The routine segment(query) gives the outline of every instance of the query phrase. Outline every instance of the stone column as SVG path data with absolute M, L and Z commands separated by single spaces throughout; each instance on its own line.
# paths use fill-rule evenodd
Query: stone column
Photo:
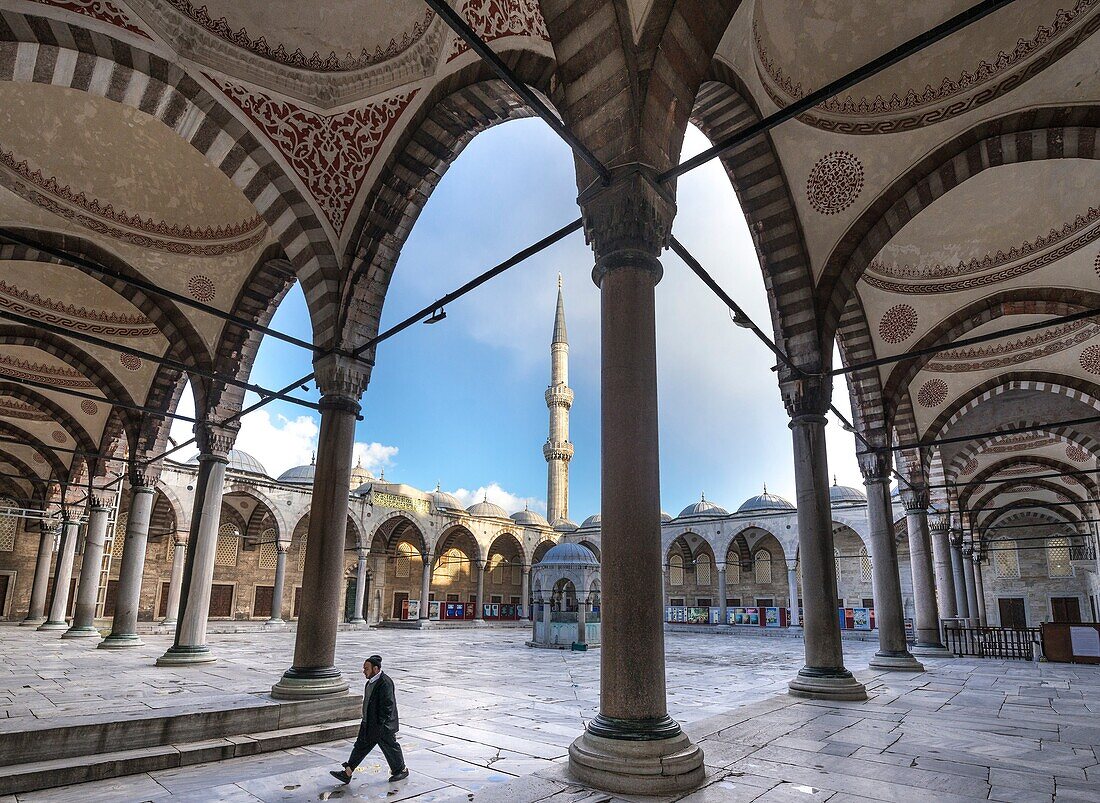
M 972 546 L 969 542 L 965 542 L 962 549 L 964 577 L 968 602 L 968 624 L 973 627 L 979 627 L 978 608 Z
M 635 164 L 617 168 L 609 186 L 595 183 L 580 196 L 587 239 L 597 255 L 593 275 L 601 295 L 601 512 L 602 518 L 600 711 L 569 749 L 569 771 L 580 781 L 610 792 L 658 795 L 694 788 L 704 780 L 703 754 L 667 713 L 663 629 L 662 571 L 655 322 L 655 288 L 663 273 L 658 256 L 667 243 L 676 206 L 666 186 L 656 184 L 652 168 Z
M 477 574 L 476 603 L 475 620 L 483 621 L 485 567 L 486 561 L 476 561 Z
M 717 568 L 718 582 L 718 588 L 719 626 L 723 626 L 727 625 L 727 580 L 726 567 L 725 563 L 716 564 Z
M 906 671 L 923 671 L 924 667 L 909 652 L 905 631 L 898 559 L 892 517 L 892 505 L 890 497 L 891 468 L 889 452 L 874 452 L 860 455 L 860 467 L 864 475 L 867 492 L 867 508 L 872 548 L 872 570 L 876 621 L 880 648 L 869 665 L 875 669 Z
M 180 593 L 180 599 L 174 644 L 157 661 L 157 666 L 172 666 L 212 662 L 215 658 L 206 644 L 206 636 L 225 473 L 229 452 L 235 439 L 236 431 L 208 422 L 200 422 L 194 426 L 200 452 L 198 476 L 195 482 L 194 502 Z
M 979 551 L 975 550 L 973 554 L 973 567 L 976 599 L 977 603 L 976 611 L 975 615 L 979 626 L 984 627 L 989 627 L 982 574 L 982 559 Z
M 174 625 L 177 621 L 184 568 L 186 559 L 187 535 L 177 533 L 173 535 L 174 544 L 172 565 L 165 616 L 161 623 L 165 625 Z
M 357 551 L 358 560 L 356 577 L 357 581 L 353 611 L 348 623 L 359 624 L 366 624 L 363 615 L 363 608 L 365 600 L 368 550 L 360 547 Z M 421 604 L 426 607 L 426 601 Z
M 69 626 L 66 617 L 70 583 L 80 523 L 74 520 L 65 520 L 62 525 L 62 533 L 54 575 L 54 593 L 47 620 L 36 629 L 41 631 L 60 630 L 67 630 Z
M 530 593 L 530 567 L 524 564 L 522 574 L 521 597 L 525 617 L 529 620 L 533 619 L 531 608 L 532 607 L 529 601 Z
M 786 562 L 789 590 L 789 602 L 791 614 L 791 619 L 788 626 L 791 628 L 801 629 L 798 618 L 799 611 L 798 598 L 799 600 L 798 585 L 798 565 L 796 560 L 791 560 Z
M 949 656 L 941 640 L 933 563 L 931 551 L 927 517 L 928 495 L 926 490 L 914 483 L 914 487 L 903 489 L 901 494 L 906 510 L 911 569 L 913 579 L 916 643 L 912 651 L 914 655 Z
M 140 594 L 147 548 L 149 528 L 154 499 L 153 477 L 134 472 L 130 477 L 131 490 L 124 545 L 116 597 L 116 604 L 111 633 L 97 646 L 105 649 L 124 648 L 143 645 L 136 632 L 140 602 Z M 173 616 L 170 607 L 168 615 Z
M 45 604 L 55 536 L 55 531 L 43 522 L 40 526 L 40 536 L 27 617 L 21 622 L 22 626 L 38 626 L 46 621 Z
M 277 544 L 277 561 L 272 598 L 272 610 L 271 615 L 265 626 L 276 628 L 286 627 L 282 616 L 283 604 L 285 589 L 285 579 L 287 552 L 290 545 L 280 541 Z M 359 594 L 357 589 L 357 599 Z
M 950 533 L 950 546 L 953 581 L 956 599 L 956 616 L 965 620 L 970 617 L 961 549 L 962 545 L 962 533 L 954 529 Z
M 552 597 L 548 594 L 542 600 L 542 610 L 541 610 L 544 628 L 545 644 L 552 644 L 551 636 L 552 618 Z
M 934 560 L 935 580 L 940 618 L 953 618 L 957 616 L 956 598 L 951 560 L 951 549 L 949 539 L 949 517 L 945 515 L 936 515 L 929 520 L 930 533 Z
M 65 638 L 99 637 L 100 633 L 94 625 L 101 575 L 110 504 L 108 497 L 96 494 L 92 494 L 82 562 L 77 586 L 76 603 L 72 625 L 61 637 Z
M 866 690 L 844 666 L 840 627 L 836 611 L 837 589 L 825 434 L 826 416 L 832 394 L 832 380 L 803 378 L 786 380 L 781 385 L 781 394 L 791 418 L 789 426 L 792 432 L 799 547 L 803 584 L 803 621 L 806 664 L 789 684 L 789 692 L 795 696 L 833 700 L 863 700 L 867 698 Z
M 430 587 L 432 575 L 434 557 L 431 552 L 425 552 L 422 557 L 422 572 L 421 599 L 418 617 L 419 621 L 427 621 L 429 618 L 428 605 L 428 599 L 430 596 Z
M 586 612 L 588 604 L 587 597 L 582 597 L 578 594 L 578 609 L 577 611 L 578 619 L 577 644 L 586 645 Z
M 296 635 L 293 665 L 272 688 L 272 696 L 282 699 L 308 698 L 346 692 L 349 685 L 335 665 L 335 648 L 344 581 L 344 549 L 347 529 L 351 471 L 356 422 L 360 407 L 359 399 L 369 380 L 368 365 L 337 355 L 326 355 L 315 360 L 316 380 L 322 395 L 320 402 L 321 422 L 302 585 L 302 602 Z

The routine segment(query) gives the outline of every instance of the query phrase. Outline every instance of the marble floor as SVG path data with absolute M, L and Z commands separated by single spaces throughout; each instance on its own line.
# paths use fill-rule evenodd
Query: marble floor
M 685 803 L 740 801 L 994 800 L 1003 801 L 1100 800 L 1100 667 L 961 660 L 928 660 L 929 672 L 919 675 L 877 674 L 866 669 L 874 643 L 845 642 L 846 662 L 872 690 L 871 702 L 827 704 L 796 700 L 784 694 L 787 681 L 802 664 L 801 642 L 795 639 L 672 633 L 666 635 L 669 710 L 704 747 L 708 768 L 707 787 L 680 799 Z M 413 775 L 403 783 L 388 785 L 382 756 L 371 754 L 349 788 L 334 784 L 326 773 L 346 757 L 351 742 L 343 741 L 69 787 L 3 799 L 66 801 L 273 801 L 344 800 L 596 803 L 619 799 L 574 785 L 563 771 L 567 746 L 597 709 L 599 654 L 526 649 L 523 630 L 406 631 L 372 630 L 340 633 L 337 663 L 352 680 L 364 656 L 378 651 L 397 684 L 402 723 L 400 739 Z M 151 663 L 168 645 L 168 638 L 148 636 L 146 647 L 123 653 L 96 651 L 93 645 L 12 627 L 0 627 L 0 730 L 17 729 L 30 718 L 57 720 L 104 711 L 139 711 L 154 708 L 225 706 L 236 696 L 265 691 L 287 665 L 294 637 L 288 633 L 210 636 L 219 663 L 187 669 L 154 668 Z

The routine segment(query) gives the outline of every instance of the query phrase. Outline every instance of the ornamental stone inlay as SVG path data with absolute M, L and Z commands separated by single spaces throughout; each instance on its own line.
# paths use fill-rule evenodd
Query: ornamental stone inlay
M 1079 362 L 1082 368 L 1089 373 L 1096 375 L 1100 375 L 1100 345 L 1092 345 L 1085 348 L 1081 353 L 1079 358 Z
M 51 433 L 51 437 L 56 443 L 60 444 L 64 444 L 67 439 L 65 434 L 59 430 L 56 430 Z
M 1076 444 L 1072 444 L 1066 447 L 1066 456 L 1071 460 L 1078 463 L 1082 463 L 1088 461 L 1089 455 L 1084 448 Z
M 216 287 L 213 281 L 205 275 L 198 274 L 190 277 L 187 284 L 188 293 L 195 299 L 202 302 L 207 302 L 213 300 L 216 294 Z
M 971 474 L 977 469 L 978 465 L 977 459 L 969 458 L 963 465 L 960 472 L 965 475 Z
M 129 371 L 138 371 L 142 366 L 142 361 L 140 358 L 130 354 L 121 354 L 119 358 L 120 364 Z
M 919 390 L 917 398 L 918 402 L 922 407 L 929 408 L 937 407 L 947 399 L 949 391 L 947 384 L 942 379 L 933 379 L 924 383 Z
M 879 334 L 883 341 L 894 344 L 903 342 L 912 336 L 916 329 L 919 319 L 917 314 L 913 307 L 907 304 L 897 304 L 886 311 L 881 318 L 878 329 Z
M 851 153 L 844 151 L 834 151 L 819 159 L 809 173 L 806 191 L 808 200 L 815 210 L 823 214 L 829 215 L 838 213 L 849 207 L 858 197 L 863 187 L 864 179 L 863 167 L 859 159 Z
M 98 405 L 93 401 L 85 399 L 81 401 L 80 408 L 86 415 L 96 415 L 99 411 Z

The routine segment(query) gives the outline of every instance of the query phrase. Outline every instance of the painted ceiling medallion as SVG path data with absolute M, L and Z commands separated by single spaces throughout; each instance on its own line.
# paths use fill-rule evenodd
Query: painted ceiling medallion
M 532 0 L 465 0 L 461 8 L 461 13 L 468 24 L 487 43 L 508 36 L 525 35 L 549 42 L 550 38 L 537 3 Z M 456 36 L 452 37 L 446 61 L 450 61 L 469 50 L 468 43 Z
M 114 3 L 103 0 L 30 0 L 33 2 L 62 9 L 93 18 L 146 38 L 150 39 L 149 35 L 134 23 L 124 10 Z
M 314 198 L 338 235 L 343 229 L 347 216 L 375 155 L 396 121 L 417 93 L 417 89 L 391 96 L 371 104 L 333 115 L 322 115 L 284 100 L 279 100 L 228 81 L 203 74 L 252 120 L 288 162 Z
M 955 373 L 993 369 L 1017 364 L 1040 358 L 1048 357 L 1084 343 L 1100 334 L 1100 325 L 1083 320 L 1051 327 L 1011 341 L 941 352 L 925 366 L 925 370 L 944 373 Z
M 211 227 L 170 224 L 133 214 L 92 197 L 31 166 L 27 160 L 21 160 L 12 152 L 0 148 L 0 184 L 30 203 L 94 232 L 137 246 L 188 256 L 218 256 L 248 250 L 266 238 L 266 222 L 258 215 L 244 221 Z
M 1100 253 L 1098 253 L 1094 261 L 1094 271 L 1100 279 Z
M 1100 375 L 1100 345 L 1092 345 L 1085 348 L 1081 353 L 1079 358 L 1079 362 L 1083 370 L 1094 375 Z
M 129 354 L 119 354 L 119 363 L 127 370 L 135 372 L 141 369 L 143 363 L 140 357 Z
M 1090 456 L 1083 447 L 1076 444 L 1070 444 L 1066 450 L 1066 456 L 1071 460 L 1078 463 L 1083 463 L 1088 461 Z
M 942 379 L 932 379 L 924 383 L 919 390 L 917 397 L 918 402 L 922 407 L 929 408 L 933 408 L 939 406 L 947 399 L 949 391 L 948 385 Z
M 830 215 L 838 213 L 849 207 L 858 197 L 864 184 L 864 172 L 860 160 L 851 153 L 844 151 L 834 151 L 819 159 L 809 173 L 806 191 L 808 200 L 815 210 L 823 214 Z
M 987 446 L 984 451 L 988 453 L 999 453 L 1030 450 L 1055 444 L 1059 442 L 1057 438 L 1041 434 L 1026 433 L 1012 436 L 1004 436 L 996 438 L 991 445 Z
M 188 293 L 195 299 L 202 302 L 208 302 L 214 299 L 216 295 L 216 287 L 213 281 L 209 277 L 200 274 L 191 276 L 187 283 Z
M 47 421 L 52 420 L 50 416 L 33 405 L 21 402 L 11 398 L 0 399 L 0 417 L 10 418 L 33 421 Z
M 878 327 L 879 334 L 883 341 L 894 344 L 903 342 L 911 337 L 915 331 L 919 320 L 917 313 L 912 306 L 905 304 L 897 304 L 890 308 L 883 314 Z
M 68 440 L 65 434 L 59 430 L 56 430 L 51 433 L 51 437 L 53 441 L 59 444 L 63 444 Z
M 0 279 L 0 307 L 23 316 L 32 317 L 46 323 L 72 330 L 107 336 L 126 337 L 150 337 L 160 334 L 157 328 L 145 315 L 110 312 L 72 305 L 33 293 Z
M 47 463 L 40 453 L 34 452 L 31 456 L 32 462 L 36 464 L 43 465 Z
M 86 415 L 96 415 L 99 411 L 98 405 L 93 401 L 85 399 L 81 401 L 80 408 Z
M 299 47 L 290 52 L 283 43 L 270 44 L 264 36 L 252 37 L 244 26 L 234 31 L 232 24 L 225 17 L 213 18 L 205 5 L 196 6 L 187 0 L 167 0 L 170 4 L 192 21 L 219 38 L 265 59 L 290 67 L 315 72 L 327 73 L 360 70 L 396 57 L 410 48 L 422 38 L 435 17 L 434 12 L 426 8 L 409 31 L 403 32 L 400 38 L 393 37 L 385 47 L 378 45 L 373 52 L 362 48 L 358 55 L 347 53 L 341 57 L 332 51 L 325 57 L 316 51 L 307 56 Z
M 95 384 L 84 377 L 80 372 L 64 366 L 45 364 L 24 360 L 8 355 L 0 355 L 0 374 L 60 387 L 81 388 L 96 388 Z
M 873 97 L 833 96 L 798 118 L 803 123 L 823 130 L 852 135 L 869 135 L 911 130 L 940 122 L 971 111 L 1005 94 L 1036 75 L 1072 50 L 1100 27 L 1100 14 L 1092 14 L 1100 0 L 1077 0 L 1071 9 L 1059 9 L 1049 25 L 1040 25 L 1031 37 L 1020 36 L 1010 51 L 1003 50 L 979 61 L 971 68 L 955 76 L 944 76 L 938 82 Z M 774 102 L 782 108 L 806 95 L 803 83 L 786 72 L 769 53 L 755 19 L 753 29 L 757 67 L 765 89 Z

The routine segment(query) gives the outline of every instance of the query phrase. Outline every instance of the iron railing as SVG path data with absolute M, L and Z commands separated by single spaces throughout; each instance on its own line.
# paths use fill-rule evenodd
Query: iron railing
M 963 626 L 948 624 L 943 628 L 947 648 L 957 656 L 970 656 L 987 658 L 1033 660 L 1035 644 L 1040 641 L 1040 628 L 979 627 Z
M 1093 544 L 1087 543 L 1088 544 L 1069 545 L 1069 559 L 1072 561 L 1090 561 L 1095 559 L 1095 549 Z

